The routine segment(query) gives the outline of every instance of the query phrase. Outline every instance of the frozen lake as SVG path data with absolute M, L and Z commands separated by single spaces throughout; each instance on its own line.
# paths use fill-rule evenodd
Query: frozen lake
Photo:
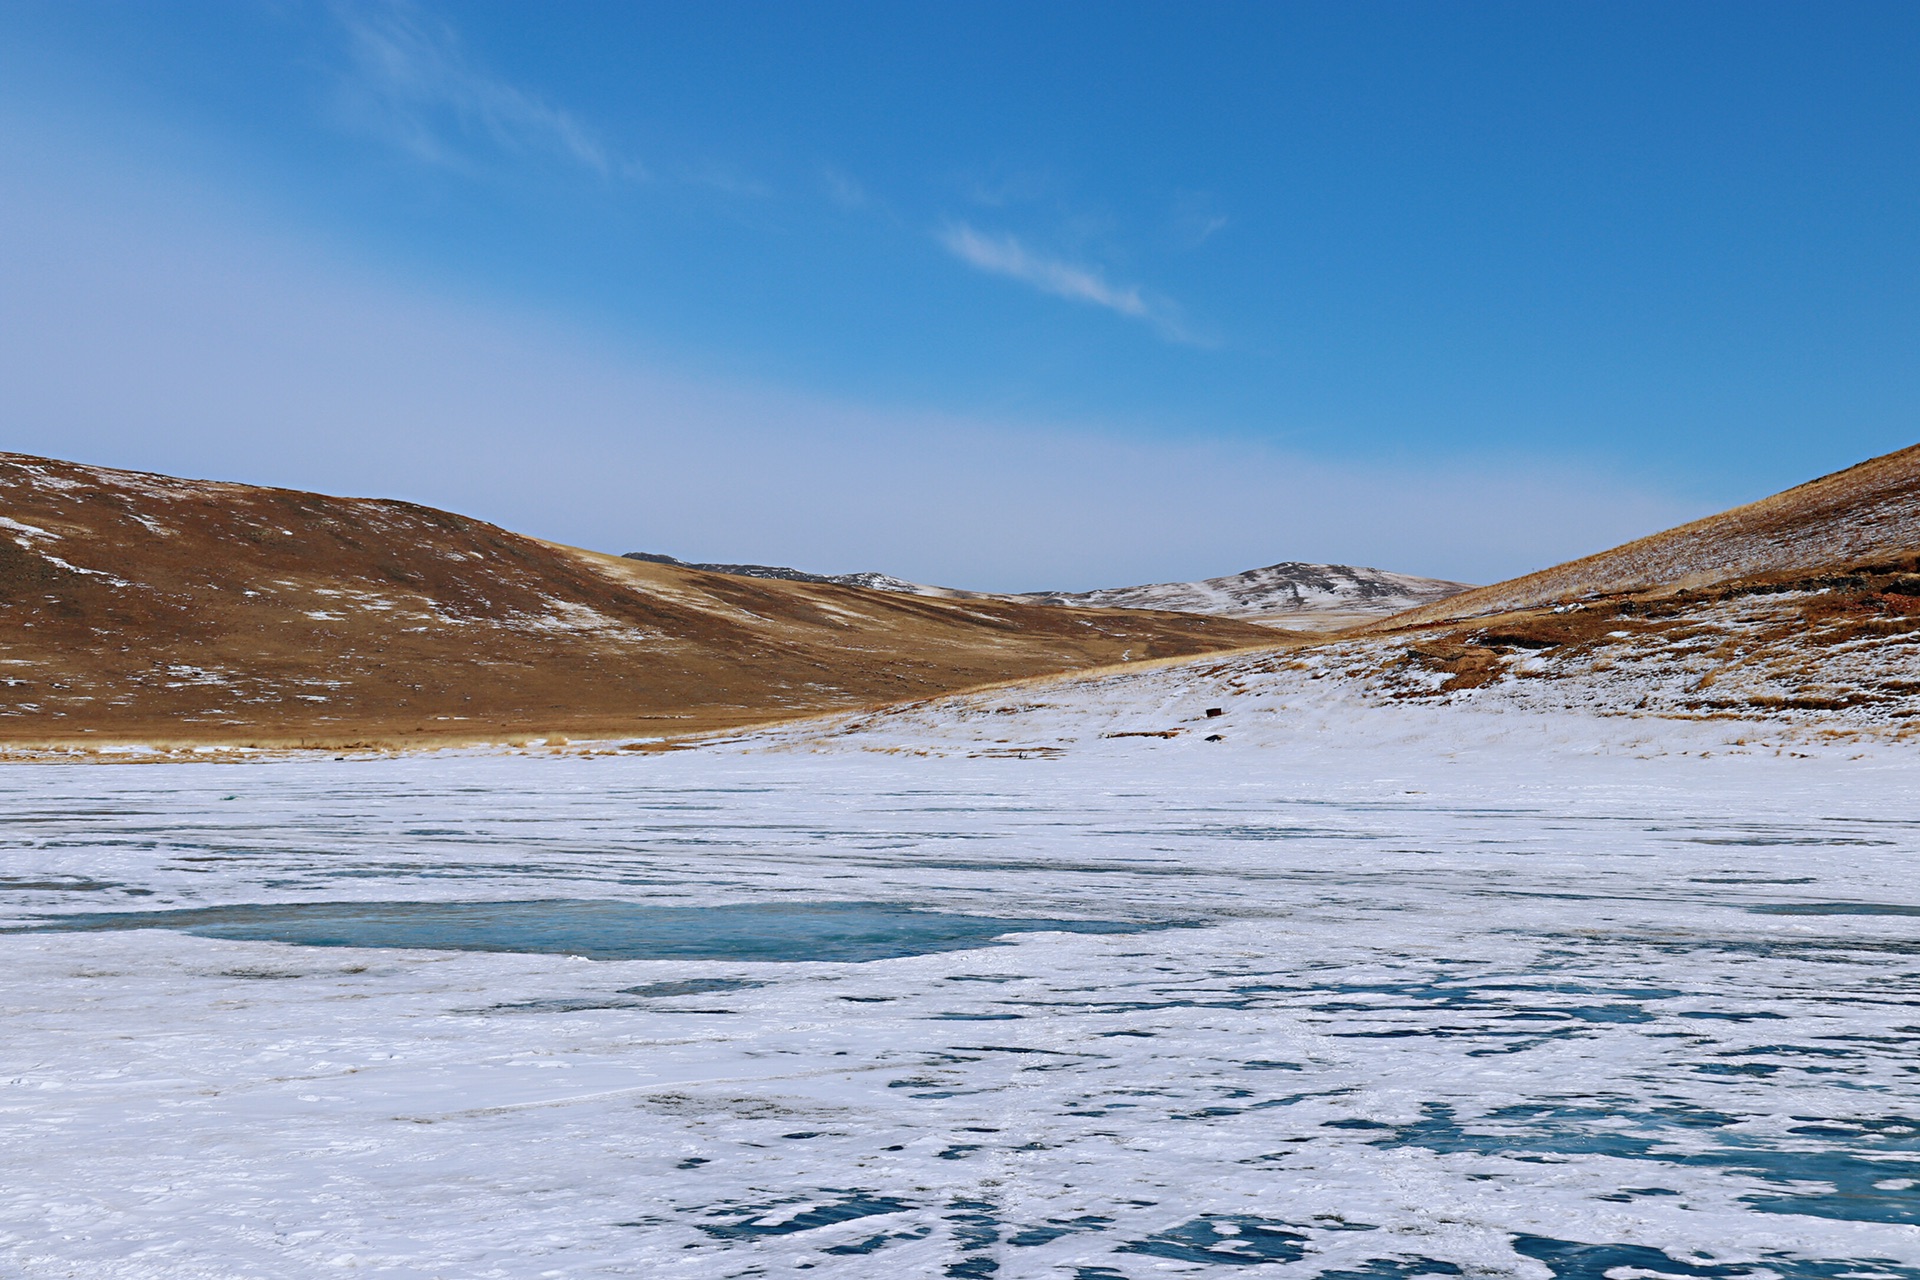
M 1111 1277 L 1261 1274 L 1382 1279 L 1428 1275 L 1920 1277 L 1920 797 L 1908 755 L 1643 759 L 1493 746 L 1450 756 L 1409 746 L 1348 753 L 1214 751 L 1129 739 L 1054 759 L 917 758 L 857 752 L 16 767 L 5 774 L 0 926 L 0 1274 L 30 1277 L 588 1276 Z

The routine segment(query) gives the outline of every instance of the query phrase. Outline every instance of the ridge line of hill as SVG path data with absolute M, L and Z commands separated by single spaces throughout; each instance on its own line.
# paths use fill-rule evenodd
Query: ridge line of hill
M 1077 591 L 986 592 L 924 584 L 873 571 L 828 575 L 783 566 L 725 563 L 689 563 L 661 553 L 627 552 L 624 558 L 748 577 L 841 584 L 946 599 L 991 600 L 1084 608 L 1127 608 L 1210 614 L 1298 630 L 1333 631 L 1364 623 L 1470 589 L 1468 584 L 1359 566 L 1288 561 L 1207 579 Z
M 1866 460 L 1763 498 L 1593 554 L 1414 608 L 1370 627 L 1401 629 L 1609 595 L 1685 588 L 1774 573 L 1837 568 L 1878 559 L 1894 559 L 1920 549 L 1920 444 Z

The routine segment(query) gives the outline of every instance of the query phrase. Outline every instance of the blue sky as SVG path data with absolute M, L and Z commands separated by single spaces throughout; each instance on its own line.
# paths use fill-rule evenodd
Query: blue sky
M 1282 559 L 1329 559 L 1484 581 L 1553 562 L 1912 443 L 1915 422 L 1920 9 L 1880 4 L 1230 4 L 588 3 L 0 2 L 0 379 L 6 447 L 127 466 L 429 501 L 581 545 L 867 569 L 986 588 L 1075 587 L 1222 573 Z

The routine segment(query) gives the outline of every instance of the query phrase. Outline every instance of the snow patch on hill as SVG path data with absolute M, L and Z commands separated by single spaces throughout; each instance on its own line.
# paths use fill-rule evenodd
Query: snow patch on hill
M 1155 609 L 1214 614 L 1314 630 L 1330 630 L 1384 617 L 1465 591 L 1469 585 L 1358 566 L 1285 562 L 1228 576 L 1189 582 L 1165 583 L 1077 592 L 1030 593 L 1017 598 L 1043 603 L 1085 607 Z
M 1502 742 L 1545 752 L 1663 754 L 1702 751 L 1910 750 L 1920 727 L 1920 624 L 1821 611 L 1825 592 L 1786 592 L 1709 601 L 1666 618 L 1622 618 L 1596 640 L 1546 644 L 1536 637 L 1491 632 L 1360 638 L 1040 681 L 945 697 L 783 730 L 773 740 L 814 749 L 1025 757 L 1137 752 L 1206 753 L 1275 752 L 1284 758 L 1374 750 L 1386 745 L 1450 755 Z

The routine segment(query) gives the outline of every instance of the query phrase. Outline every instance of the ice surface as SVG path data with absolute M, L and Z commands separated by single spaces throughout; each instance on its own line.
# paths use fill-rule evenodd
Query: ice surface
M 1911 751 L 1679 755 L 1707 741 L 1682 735 L 1657 759 L 1658 725 L 1607 754 L 1507 721 L 1383 719 L 1330 744 L 1304 716 L 1254 749 L 1236 706 L 1223 743 L 1090 735 L 1061 758 L 918 756 L 853 744 L 670 754 L 18 767 L 8 772 L 0 925 L 31 926 L 45 916 L 306 904 L 570 900 L 704 911 L 849 901 L 1039 925 L 989 946 L 862 961 L 610 960 L 505 952 L 312 947 L 147 929 L 0 935 L 0 1273 L 30 1277 L 566 1276 L 1133 1277 L 1161 1275 L 1920 1278 L 1920 919 L 1920 815 Z M 1064 931 L 1049 921 L 1194 922 L 1124 935 Z
M 151 912 L 91 912 L 42 916 L 39 923 L 1 932 L 173 929 L 203 937 L 284 942 L 310 946 L 526 952 L 608 960 L 685 958 L 767 961 L 864 961 L 986 946 L 1008 934 L 1044 930 L 1107 933 L 1135 932 L 1144 926 L 1099 921 L 1006 919 L 933 912 L 881 903 L 807 902 L 694 907 L 567 899 L 525 901 L 447 902 L 307 902 L 235 905 Z

